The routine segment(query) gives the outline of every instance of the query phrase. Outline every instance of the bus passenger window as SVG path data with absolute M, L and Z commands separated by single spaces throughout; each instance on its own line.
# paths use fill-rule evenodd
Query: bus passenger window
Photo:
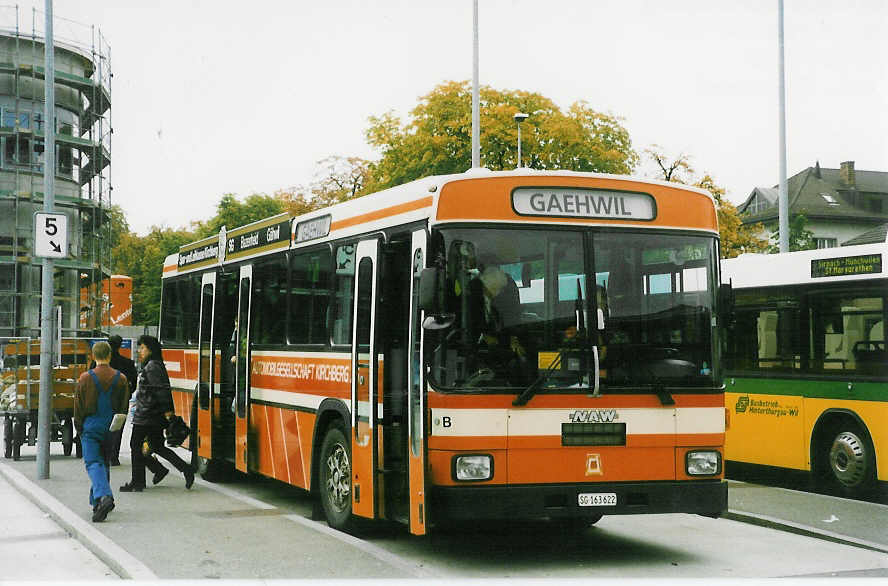
M 883 299 L 879 297 L 861 297 L 819 296 L 811 300 L 811 332 L 815 366 L 827 371 L 843 372 L 855 371 L 861 374 L 871 374 L 876 375 L 888 372 L 888 353 L 886 353 L 884 335 L 878 326 L 882 321 L 884 313 Z
M 258 344 L 285 344 L 285 329 L 287 277 L 287 267 L 284 257 L 282 256 L 269 261 L 258 264 L 254 267 L 253 322 L 251 329 L 251 339 Z
M 356 244 L 348 244 L 336 248 L 335 257 L 334 294 L 333 305 L 328 326 L 330 330 L 332 343 L 336 345 L 350 345 L 352 330 L 352 304 L 354 289 L 355 257 Z
M 289 343 L 294 344 L 325 344 L 328 340 L 326 324 L 327 314 L 330 301 L 330 278 L 332 260 L 329 248 L 325 248 L 308 252 L 295 254 L 291 262 L 289 333 Z

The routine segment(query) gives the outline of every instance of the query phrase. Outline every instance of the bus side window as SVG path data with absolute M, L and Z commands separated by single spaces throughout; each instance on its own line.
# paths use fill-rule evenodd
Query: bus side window
M 186 308 L 185 312 L 185 323 L 186 343 L 193 345 L 198 345 L 199 329 L 200 303 L 201 299 L 201 274 L 192 274 L 184 284 L 185 295 L 184 299 Z
M 347 244 L 336 248 L 334 257 L 335 263 L 334 285 L 333 289 L 334 297 L 332 309 L 329 313 L 328 329 L 331 334 L 331 340 L 334 345 L 350 345 L 352 332 L 352 305 L 354 290 L 355 256 L 356 244 Z
M 290 344 L 325 344 L 328 340 L 326 321 L 330 297 L 330 272 L 332 260 L 329 248 L 324 248 L 295 254 L 291 260 L 289 336 Z
M 287 285 L 287 265 L 284 257 L 280 256 L 269 261 L 256 264 L 254 268 L 253 321 L 251 328 L 251 339 L 258 344 L 285 344 L 285 331 L 287 303 L 286 295 Z
M 180 297 L 180 284 L 185 280 L 168 280 L 163 284 L 162 297 L 162 321 L 160 329 L 160 339 L 166 344 L 179 342 L 184 340 L 184 322 L 185 316 L 183 312 L 182 301 Z
M 862 374 L 880 374 L 888 370 L 885 366 L 888 355 L 885 351 L 884 338 L 876 326 L 883 318 L 884 305 L 882 297 L 855 297 L 823 296 L 812 299 L 812 325 L 813 347 L 818 348 L 822 347 L 825 355 L 822 366 L 826 370 L 856 371 Z M 882 336 L 878 339 L 873 338 L 874 334 Z

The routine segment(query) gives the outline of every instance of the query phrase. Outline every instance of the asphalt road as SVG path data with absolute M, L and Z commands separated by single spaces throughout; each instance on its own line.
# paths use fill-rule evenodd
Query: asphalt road
M 191 491 L 184 490 L 184 480 L 174 470 L 161 484 L 139 493 L 116 493 L 117 506 L 105 523 L 89 524 L 88 484 L 81 460 L 57 455 L 51 459 L 51 478 L 35 482 L 36 458 L 26 448 L 21 462 L 3 462 L 52 496 L 86 525 L 126 552 L 160 578 L 296 579 L 413 578 L 538 578 L 585 579 L 591 577 L 665 578 L 845 576 L 888 576 L 888 506 L 732 481 L 730 491 L 731 518 L 713 519 L 688 515 L 612 516 L 583 531 L 567 531 L 547 522 L 477 523 L 445 528 L 425 538 L 410 537 L 403 527 L 384 523 L 365 526 L 355 535 L 345 535 L 311 519 L 312 501 L 304 491 L 273 481 L 234 474 L 224 483 L 212 484 L 199 480 Z M 123 466 L 113 468 L 112 486 L 123 484 L 130 474 L 126 456 Z

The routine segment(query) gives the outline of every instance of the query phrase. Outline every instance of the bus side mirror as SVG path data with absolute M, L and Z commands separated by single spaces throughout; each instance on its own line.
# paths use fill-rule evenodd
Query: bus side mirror
M 451 327 L 455 320 L 455 314 L 441 314 L 440 297 L 440 292 L 443 281 L 443 271 L 439 268 L 430 267 L 423 269 L 420 275 L 418 304 L 420 310 L 424 311 L 426 316 L 421 327 L 427 330 L 442 330 Z
M 419 291 L 418 302 L 419 308 L 428 314 L 433 314 L 439 312 L 438 296 L 439 284 L 442 272 L 440 268 L 432 267 L 422 269 L 419 282 Z
M 735 298 L 732 287 L 732 283 L 721 283 L 718 290 L 718 309 L 720 325 L 727 328 L 733 323 Z

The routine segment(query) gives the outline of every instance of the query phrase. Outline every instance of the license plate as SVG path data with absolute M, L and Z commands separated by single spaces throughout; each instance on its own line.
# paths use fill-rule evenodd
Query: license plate
M 599 506 L 616 506 L 617 502 L 617 497 L 616 493 L 580 493 L 578 496 L 578 505 L 582 507 Z

